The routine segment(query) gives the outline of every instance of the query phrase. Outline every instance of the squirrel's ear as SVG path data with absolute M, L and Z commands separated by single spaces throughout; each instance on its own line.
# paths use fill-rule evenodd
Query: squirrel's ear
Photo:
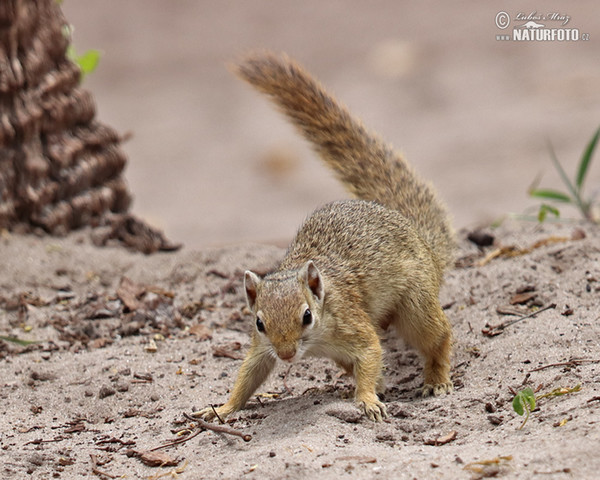
M 257 289 L 260 279 L 256 274 L 250 271 L 246 271 L 244 278 L 244 284 L 246 295 L 247 302 L 250 309 L 253 310 L 257 295 Z
M 309 260 L 305 265 L 302 271 L 302 275 L 303 279 L 310 290 L 317 299 L 318 301 L 322 301 L 324 297 L 324 289 L 323 280 L 319 271 L 313 261 Z

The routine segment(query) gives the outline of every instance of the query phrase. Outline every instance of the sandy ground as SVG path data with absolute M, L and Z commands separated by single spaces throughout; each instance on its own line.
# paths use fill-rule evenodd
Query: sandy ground
M 522 25 L 513 17 L 543 8 L 532 0 L 512 0 L 498 4 L 472 1 L 434 2 L 332 0 L 224 2 L 185 0 L 166 3 L 160 0 L 64 0 L 66 17 L 74 24 L 76 49 L 98 48 L 105 52 L 99 68 L 84 82 L 95 94 L 101 119 L 123 132 L 132 131 L 134 136 L 125 147 L 131 158 L 126 175 L 135 198 L 134 211 L 163 229 L 171 239 L 195 248 L 252 241 L 286 244 L 307 214 L 323 203 L 343 197 L 343 190 L 301 139 L 267 101 L 228 72 L 225 64 L 248 50 L 258 48 L 282 50 L 297 58 L 371 127 L 402 149 L 421 174 L 432 180 L 448 203 L 458 227 L 487 223 L 509 212 L 521 213 L 533 203 L 525 193 L 537 175 L 543 173 L 543 186 L 561 186 L 550 164 L 546 140 L 552 142 L 567 171 L 574 172 L 583 147 L 600 123 L 600 64 L 597 60 L 600 37 L 600 18 L 595 0 L 543 2 L 544 14 L 555 12 L 572 17 L 567 25 L 590 35 L 590 41 L 529 43 L 496 41 L 496 35 L 512 31 L 497 29 L 494 20 L 501 7 L 512 16 L 512 25 Z M 598 190 L 600 168 L 592 170 L 587 189 Z
M 234 436 L 204 431 L 187 440 L 177 432 L 199 432 L 183 415 L 207 405 L 224 403 L 248 343 L 252 319 L 245 313 L 241 281 L 242 268 L 269 271 L 284 252 L 278 248 L 258 245 L 145 256 L 118 248 L 92 246 L 87 231 L 62 239 L 6 235 L 0 241 L 0 333 L 41 342 L 27 346 L 0 341 L 0 393 L 3 409 L 0 426 L 1 474 L 4 478 L 179 478 L 480 478 L 491 475 L 506 478 L 596 478 L 599 467 L 600 417 L 599 323 L 600 267 L 599 229 L 588 225 L 538 226 L 528 223 L 505 226 L 495 233 L 497 245 L 526 249 L 541 241 L 537 248 L 514 258 L 499 257 L 482 266 L 476 266 L 494 247 L 481 251 L 466 239 L 461 240 L 458 267 L 450 272 L 440 297 L 454 328 L 453 380 L 456 390 L 450 397 L 420 399 L 415 393 L 421 382 L 421 360 L 393 336 L 385 339 L 388 389 L 385 399 L 392 417 L 378 425 L 362 418 L 351 400 L 353 383 L 326 360 L 312 359 L 279 368 L 244 410 L 235 415 L 230 427 L 253 437 L 248 443 Z M 515 392 L 529 386 L 539 394 L 579 386 L 580 392 L 540 400 L 524 429 L 518 430 L 522 420 L 510 406 Z M 183 443 L 159 449 L 175 466 L 151 467 L 141 462 L 148 450 L 180 439 Z M 493 331 L 500 334 L 488 337 L 483 330 L 537 311 L 537 315 Z

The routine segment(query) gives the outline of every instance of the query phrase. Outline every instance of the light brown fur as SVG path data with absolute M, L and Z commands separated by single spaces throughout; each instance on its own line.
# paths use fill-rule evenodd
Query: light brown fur
M 423 395 L 448 393 L 453 389 L 450 377 L 451 327 L 439 303 L 438 295 L 444 271 L 452 262 L 454 239 L 446 211 L 429 185 L 418 177 L 400 155 L 369 131 L 297 64 L 286 56 L 263 53 L 250 56 L 237 67 L 237 73 L 258 89 L 270 95 L 358 199 L 331 203 L 314 212 L 300 228 L 278 270 L 262 279 L 251 272 L 245 272 L 245 286 L 249 307 L 260 322 L 254 332 L 250 349 L 243 363 L 229 400 L 215 410 L 221 418 L 241 409 L 252 394 L 268 376 L 277 358 L 292 361 L 305 355 L 329 357 L 356 378 L 356 401 L 369 418 L 378 421 L 387 416 L 385 405 L 376 396 L 384 390 L 380 332 L 391 324 L 405 340 L 422 354 L 425 360 Z M 197 413 L 205 419 L 215 418 L 211 407 Z M 310 322 L 306 325 L 307 309 Z

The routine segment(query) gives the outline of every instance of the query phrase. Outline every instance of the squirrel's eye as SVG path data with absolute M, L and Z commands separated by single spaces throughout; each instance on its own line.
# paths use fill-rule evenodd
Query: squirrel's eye
M 265 329 L 264 324 L 260 317 L 257 317 L 256 320 L 256 326 L 258 331 L 262 333 L 263 331 L 264 333 Z
M 303 326 L 307 326 L 311 324 L 312 322 L 312 314 L 310 310 L 310 309 L 307 308 L 304 313 L 303 316 Z

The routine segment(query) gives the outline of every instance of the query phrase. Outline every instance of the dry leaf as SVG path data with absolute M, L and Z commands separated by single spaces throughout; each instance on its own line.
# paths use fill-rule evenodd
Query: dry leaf
M 142 462 L 147 465 L 152 467 L 169 466 L 175 466 L 179 463 L 179 459 L 174 459 L 164 452 L 158 451 L 145 451 L 143 452 L 139 452 L 139 457 Z
M 141 303 L 138 299 L 144 294 L 146 290 L 143 286 L 136 284 L 127 277 L 123 276 L 121 280 L 120 284 L 117 290 L 117 295 L 127 309 L 134 311 L 141 307 Z
M 525 309 L 520 309 L 520 308 L 507 305 L 502 305 L 504 306 L 500 306 L 496 307 L 496 311 L 498 314 L 505 315 L 510 315 L 521 316 L 525 314 L 527 310 Z
M 518 293 L 513 296 L 510 300 L 510 305 L 522 304 L 526 303 L 530 300 L 531 300 L 537 296 L 537 292 L 524 292 L 522 293 Z
M 198 323 L 190 327 L 189 333 L 195 335 L 198 339 L 202 341 L 204 340 L 208 340 L 212 338 L 212 330 L 202 323 Z
M 220 346 L 213 346 L 213 357 L 224 357 L 238 360 L 243 358 L 242 354 L 238 352 L 242 345 L 238 342 L 232 342 L 228 344 Z
M 452 431 L 445 435 L 444 435 L 432 440 L 426 440 L 424 444 L 429 445 L 437 446 L 444 445 L 456 439 L 457 435 L 457 431 Z

